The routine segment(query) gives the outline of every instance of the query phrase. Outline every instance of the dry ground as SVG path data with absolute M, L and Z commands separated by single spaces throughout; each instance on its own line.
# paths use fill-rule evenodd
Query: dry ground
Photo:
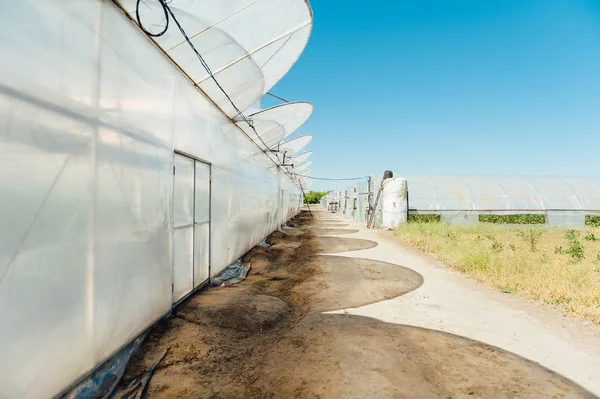
M 275 233 L 270 236 L 271 248 L 254 248 L 245 258 L 253 265 L 248 279 L 236 286 L 209 288 L 191 297 L 175 311 L 173 316 L 160 322 L 154 329 L 127 369 L 123 385 L 138 375 L 166 348 L 171 347 L 149 384 L 148 398 L 365 398 L 580 398 L 592 396 L 571 382 L 532 362 L 490 346 L 446 333 L 384 322 L 361 316 L 321 313 L 325 311 L 358 306 L 402 295 L 419 288 L 423 281 L 421 275 L 402 266 L 376 261 L 319 254 L 374 247 L 376 242 L 343 238 L 319 237 L 314 234 L 324 227 L 329 231 L 344 224 L 328 220 L 327 213 L 315 213 L 319 219 L 312 221 L 304 213 L 286 235 Z

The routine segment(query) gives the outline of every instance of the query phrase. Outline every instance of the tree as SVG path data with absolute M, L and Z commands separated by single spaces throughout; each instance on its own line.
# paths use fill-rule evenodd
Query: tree
M 304 203 L 312 204 L 316 204 L 319 203 L 322 197 L 329 193 L 329 191 L 321 191 L 323 192 L 315 191 L 310 191 L 307 193 L 305 193 L 305 199 Z

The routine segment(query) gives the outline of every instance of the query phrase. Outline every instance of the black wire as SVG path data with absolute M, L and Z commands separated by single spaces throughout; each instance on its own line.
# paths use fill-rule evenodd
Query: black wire
M 169 26 L 169 17 L 172 18 L 181 33 L 190 47 L 194 52 L 201 64 L 214 82 L 227 99 L 237 113 L 242 119 L 251 128 L 268 151 L 269 147 L 258 133 L 255 128 L 252 121 L 244 115 L 242 111 L 238 108 L 228 94 L 217 80 L 210 68 L 202 56 L 198 51 L 175 16 L 173 12 L 167 3 L 167 0 L 155 0 L 162 6 L 166 20 L 164 29 L 160 32 L 155 34 L 150 32 L 143 26 L 139 13 L 140 4 L 143 0 L 137 0 L 136 7 L 136 16 L 138 24 L 144 33 L 152 37 L 159 37 L 165 34 Z
M 144 26 L 141 21 L 139 10 L 140 4 L 143 0 L 137 0 L 136 5 L 136 16 L 137 22 L 142 31 L 149 36 L 154 37 L 159 37 L 165 34 L 168 29 L 169 25 L 169 20 L 168 9 L 164 0 L 157 0 L 162 6 L 165 18 L 165 24 L 164 28 L 161 32 L 157 33 L 153 33 L 147 30 Z
M 290 103 L 291 102 L 283 98 L 271 93 L 272 92 L 267 92 L 267 95 L 271 96 L 280 100 L 286 103 Z
M 296 176 L 304 177 L 317 180 L 326 180 L 333 181 L 352 180 L 358 180 L 367 179 L 370 177 L 368 176 L 361 177 L 345 178 L 332 178 L 316 177 L 294 173 L 292 173 Z

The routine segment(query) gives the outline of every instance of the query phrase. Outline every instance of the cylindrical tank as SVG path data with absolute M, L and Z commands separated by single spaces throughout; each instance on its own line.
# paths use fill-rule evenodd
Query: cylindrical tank
M 407 222 L 408 205 L 407 196 L 407 188 L 406 179 L 399 177 L 394 177 L 385 180 L 381 199 L 382 203 L 382 227 L 391 229 Z

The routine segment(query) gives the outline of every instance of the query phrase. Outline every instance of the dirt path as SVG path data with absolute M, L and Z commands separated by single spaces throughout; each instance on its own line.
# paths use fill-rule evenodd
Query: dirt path
M 333 218 L 323 212 L 314 212 L 318 220 L 312 221 L 303 214 L 285 236 L 277 232 L 268 239 L 273 245 L 268 248 L 255 248 L 245 257 L 253 265 L 248 279 L 234 287 L 204 289 L 180 306 L 172 317 L 164 320 L 155 328 L 127 370 L 123 385 L 139 374 L 166 348 L 171 347 L 149 384 L 148 396 L 152 398 L 266 397 L 331 398 L 559 398 L 594 397 L 574 383 L 532 362 L 492 346 L 447 333 L 411 326 L 390 323 L 359 315 L 322 313 L 385 302 L 418 292 L 424 283 L 422 275 L 414 270 L 393 263 L 348 257 L 346 251 L 373 251 L 379 244 L 372 240 L 337 237 L 321 237 L 320 234 L 351 234 L 341 228 L 337 233 Z M 326 255 L 334 252 L 345 252 L 344 256 Z

